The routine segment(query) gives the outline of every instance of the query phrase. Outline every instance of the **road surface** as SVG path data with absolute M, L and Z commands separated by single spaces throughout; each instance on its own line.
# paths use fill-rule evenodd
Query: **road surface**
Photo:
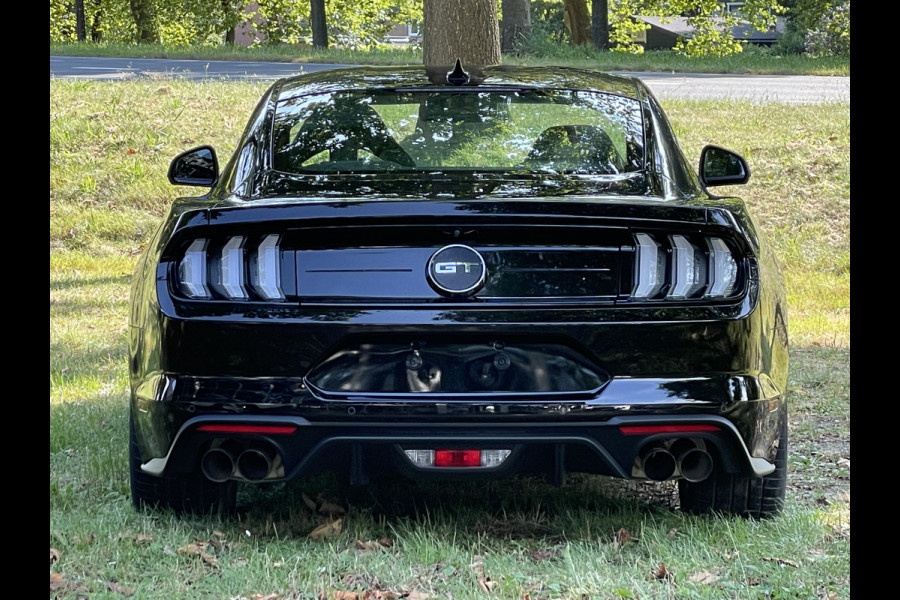
M 728 99 L 758 103 L 774 102 L 793 103 L 850 102 L 850 78 L 837 76 L 753 75 L 728 75 L 692 73 L 646 72 L 628 72 L 644 80 L 659 99 Z M 193 79 L 230 79 L 272 81 L 280 77 L 335 68 L 344 65 L 301 63 L 115 58 L 109 57 L 60 57 L 50 56 L 50 78 L 106 80 L 123 80 L 142 77 L 181 77 Z

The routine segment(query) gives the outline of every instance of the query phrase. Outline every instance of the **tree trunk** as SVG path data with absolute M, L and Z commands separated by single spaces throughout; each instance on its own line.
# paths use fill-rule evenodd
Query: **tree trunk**
M 501 63 L 499 26 L 496 0 L 423 0 L 423 61 L 426 66 L 452 66 L 457 58 L 461 59 L 464 68 L 468 65 L 489 65 Z
M 609 46 L 609 39 L 608 0 L 592 0 L 591 17 L 591 29 L 593 44 L 599 50 L 607 50 Z
M 313 46 L 317 48 L 328 48 L 328 37 L 325 10 L 325 0 L 310 0 L 310 17 L 312 33 Z
M 76 28 L 76 35 L 78 43 L 86 41 L 86 32 L 85 17 L 84 4 L 83 0 L 75 0 Z
M 531 13 L 530 0 L 502 0 L 501 46 L 501 52 L 506 53 L 515 52 L 522 40 L 527 37 L 531 26 Z
M 236 26 L 231 26 L 226 28 L 224 35 L 224 42 L 226 45 L 233 46 L 236 38 Z M 232 8 L 229 0 L 221 0 L 221 4 L 223 13 L 223 19 L 227 24 L 230 20 Z
M 564 0 L 564 21 L 572 36 L 572 43 L 575 45 L 585 45 L 591 43 L 591 21 L 587 7 L 587 0 Z
M 99 42 L 102 38 L 101 24 L 102 8 L 101 0 L 92 0 L 93 15 L 91 21 L 91 29 L 90 33 L 92 42 Z
M 137 29 L 139 43 L 158 43 L 159 39 L 152 0 L 130 0 L 130 7 L 133 19 Z

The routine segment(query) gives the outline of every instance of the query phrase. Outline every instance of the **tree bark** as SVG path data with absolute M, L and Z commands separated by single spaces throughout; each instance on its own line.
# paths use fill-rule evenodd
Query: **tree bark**
M 224 42 L 226 45 L 233 46 L 236 39 L 236 26 L 226 27 L 224 35 Z M 223 13 L 223 17 L 226 23 L 228 23 L 232 8 L 229 0 L 221 0 L 221 4 Z
M 572 36 L 572 43 L 575 45 L 585 45 L 591 43 L 591 21 L 587 7 L 587 0 L 564 0 L 564 21 Z
M 601 50 L 607 50 L 609 46 L 609 39 L 608 0 L 592 0 L 591 17 L 591 31 L 593 43 L 596 49 Z
M 328 48 L 328 37 L 325 10 L 325 0 L 310 0 L 310 19 L 312 32 L 313 46 L 317 48 Z
M 83 0 L 75 0 L 76 28 L 76 33 L 77 41 L 82 42 L 86 41 L 86 30 L 85 17 L 84 4 Z
M 423 0 L 423 61 L 426 66 L 452 66 L 459 57 L 464 68 L 468 65 L 488 65 L 501 63 L 499 26 L 496 0 Z
M 502 10 L 501 35 L 501 53 L 508 53 L 515 52 L 521 41 L 526 38 L 531 27 L 531 13 L 530 0 L 502 0 L 501 6 Z
M 137 29 L 139 43 L 158 43 L 159 39 L 152 0 L 130 0 L 130 7 L 133 19 Z

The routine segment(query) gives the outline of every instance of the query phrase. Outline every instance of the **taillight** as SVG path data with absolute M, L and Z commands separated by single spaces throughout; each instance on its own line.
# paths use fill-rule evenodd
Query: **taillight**
M 231 300 L 247 300 L 251 298 L 251 291 L 263 300 L 281 300 L 286 299 L 281 287 L 281 262 L 280 235 L 273 234 L 265 237 L 257 244 L 248 248 L 248 238 L 241 236 L 232 236 L 217 244 L 206 238 L 195 239 L 188 247 L 178 265 L 177 274 L 177 286 L 184 295 L 193 299 L 206 299 L 217 298 Z
M 727 298 L 738 290 L 738 263 L 729 246 L 721 238 L 681 235 L 655 236 L 645 233 L 635 233 L 634 237 L 635 243 L 635 255 L 634 276 L 631 296 L 633 300 L 661 300 L 712 299 Z
M 218 290 L 226 297 L 232 299 L 247 299 L 248 295 L 244 283 L 244 246 L 245 237 L 237 236 L 229 239 L 221 251 L 218 262 Z
M 271 300 L 285 299 L 281 287 L 280 257 L 279 236 L 273 234 L 266 237 L 260 244 L 256 253 L 251 256 L 250 265 L 251 285 L 264 299 Z
M 665 281 L 665 271 L 666 259 L 665 254 L 660 245 L 647 234 L 639 233 L 635 235 L 637 252 L 636 253 L 637 258 L 636 279 L 633 297 L 642 299 L 654 297 L 658 293 Z
M 208 286 L 207 259 L 206 248 L 208 243 L 206 239 L 196 239 L 188 248 L 179 265 L 178 272 L 179 282 L 185 294 L 193 298 L 205 298 L 210 296 Z

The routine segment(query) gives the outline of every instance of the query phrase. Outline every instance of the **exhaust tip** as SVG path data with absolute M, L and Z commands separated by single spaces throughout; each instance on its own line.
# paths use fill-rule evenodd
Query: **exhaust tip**
M 235 471 L 235 463 L 233 454 L 226 449 L 221 447 L 209 449 L 203 456 L 201 462 L 201 470 L 204 476 L 208 479 L 214 482 L 219 483 L 225 482 L 232 477 Z
M 696 482 L 703 481 L 711 475 L 713 470 L 713 461 L 711 455 L 704 450 L 697 448 L 685 451 L 678 460 L 679 467 L 682 477 L 690 482 Z
M 267 449 L 259 448 L 249 448 L 240 454 L 237 460 L 237 467 L 243 477 L 248 480 L 255 482 L 260 481 L 266 478 L 272 470 L 274 457 L 275 453 Z
M 676 467 L 676 461 L 674 456 L 667 449 L 660 447 L 653 447 L 642 453 L 643 470 L 647 478 L 656 481 L 663 481 L 669 479 L 674 475 Z

